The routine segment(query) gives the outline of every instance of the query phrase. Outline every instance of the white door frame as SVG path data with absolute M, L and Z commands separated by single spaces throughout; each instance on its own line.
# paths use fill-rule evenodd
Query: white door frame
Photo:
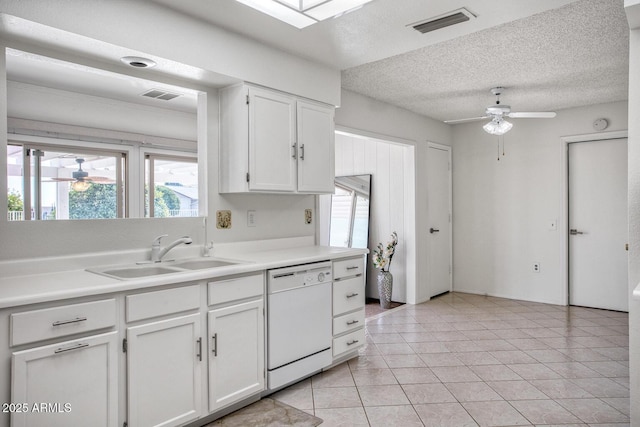
M 582 142 L 599 141 L 628 138 L 628 130 L 622 131 L 614 131 L 561 137 L 562 144 L 561 149 L 563 185 L 562 218 L 561 222 L 562 226 L 559 225 L 558 229 L 563 233 L 562 241 L 563 249 L 561 253 L 561 271 L 563 279 L 563 299 L 567 307 L 570 303 L 569 298 L 569 175 L 568 154 L 569 144 Z
M 428 149 L 433 148 L 448 152 L 448 160 L 449 164 L 448 177 L 448 193 L 449 231 L 448 235 L 449 243 L 449 262 L 450 266 L 449 283 L 449 292 L 453 292 L 453 240 L 452 236 L 453 232 L 453 225 L 452 218 L 453 214 L 452 207 L 453 209 L 452 198 L 452 171 L 453 167 L 452 162 L 452 148 L 451 146 L 430 142 L 428 142 Z M 431 295 L 432 283 L 428 283 L 429 290 L 429 295 Z M 428 253 L 428 266 L 431 262 L 431 257 Z M 430 223 L 431 218 L 427 218 L 425 225 Z M 429 202 L 427 194 L 427 203 Z

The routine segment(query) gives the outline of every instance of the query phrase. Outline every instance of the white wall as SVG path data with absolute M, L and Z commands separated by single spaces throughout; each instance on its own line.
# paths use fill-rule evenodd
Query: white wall
M 636 78 L 640 73 L 640 2 L 627 0 L 625 2 L 627 15 L 632 29 L 630 33 L 629 109 L 628 168 L 628 180 L 629 244 L 629 289 L 631 293 L 640 282 L 640 119 L 640 81 Z M 640 395 L 640 300 L 630 298 L 629 305 L 630 345 L 629 349 L 630 357 L 631 425 L 635 426 L 640 425 Z
M 342 176 L 368 174 L 372 174 L 370 206 L 369 249 L 371 254 L 368 258 L 366 296 L 372 298 L 379 298 L 376 279 L 378 270 L 374 268 L 372 263 L 373 251 L 380 241 L 384 246 L 390 240 L 392 231 L 398 232 L 399 242 L 391 266 L 393 277 L 392 301 L 407 302 L 407 287 L 415 287 L 415 276 L 407 277 L 407 256 L 415 252 L 415 244 L 408 248 L 406 243 L 414 241 L 415 226 L 414 213 L 407 206 L 413 206 L 412 200 L 414 196 L 413 147 L 408 145 L 395 144 L 375 139 L 341 134 L 336 134 L 336 176 Z
M 335 104 L 339 103 L 339 72 L 264 46 L 258 43 L 176 14 L 147 2 L 125 2 L 75 1 L 61 2 L 55 6 L 49 2 L 36 0 L 31 2 L 3 2 L 3 11 L 82 34 L 192 65 L 215 68 L 236 78 L 248 80 Z M 218 243 L 290 237 L 314 237 L 316 224 L 304 224 L 304 209 L 315 209 L 315 196 L 279 195 L 219 195 L 217 191 L 218 157 L 218 101 L 216 89 L 209 89 L 204 120 L 198 120 L 198 135 L 205 135 L 198 149 L 208 165 L 202 173 L 201 185 L 207 187 L 209 218 L 215 218 L 216 210 L 232 209 L 232 229 L 216 230 L 214 220 L 208 220 L 206 230 L 201 219 L 139 219 L 88 221 L 70 221 L 10 223 L 0 218 L 0 260 L 68 255 L 93 252 L 148 248 L 154 236 L 167 233 L 172 238 L 190 234 L 198 244 L 211 240 Z M 0 55 L 0 156 L 6 158 L 7 115 L 5 61 L 4 55 Z M 248 209 L 256 210 L 257 226 L 246 227 L 246 213 Z M 0 165 L 0 186 L 6 186 L 6 165 Z M 7 22 L 7 15 L 0 14 L 0 30 Z M 0 192 L 0 202 L 6 206 L 6 192 Z M 213 55 L 202 54 L 208 51 L 217 53 Z M 105 22 L 119 23 L 105 26 Z M 194 86 L 192 81 L 185 86 Z
M 430 296 L 426 261 L 427 257 L 427 248 L 428 230 L 420 225 L 427 223 L 427 197 L 425 184 L 427 175 L 426 169 L 429 141 L 451 146 L 452 141 L 452 131 L 450 126 L 443 123 L 379 101 L 348 91 L 342 90 L 342 106 L 336 110 L 336 126 L 351 133 L 389 141 L 407 144 L 414 147 L 414 165 L 415 174 L 414 197 L 405 197 L 405 202 L 409 203 L 408 208 L 415 210 L 415 234 L 405 236 L 407 247 L 414 246 L 416 251 L 407 254 L 407 277 L 415 277 L 416 286 L 407 288 L 407 302 L 414 304 L 428 300 Z
M 454 126 L 453 169 L 454 290 L 557 304 L 566 304 L 566 262 L 565 245 L 564 188 L 565 174 L 562 137 L 567 136 L 594 133 L 592 122 L 598 118 L 608 118 L 610 125 L 607 131 L 627 130 L 627 102 L 620 102 L 559 111 L 555 120 L 513 119 L 513 129 L 504 136 L 505 156 L 498 161 L 497 137 L 484 133 L 481 121 Z M 552 220 L 558 220 L 557 231 L 549 231 L 548 222 Z M 535 262 L 541 263 L 541 273 L 533 273 L 531 265 Z
M 8 117 L 104 129 L 117 129 L 118 131 L 196 141 L 197 135 L 196 114 L 105 98 L 17 82 L 8 82 Z
M 267 46 L 259 42 L 216 27 L 201 20 L 182 15 L 151 1 L 99 0 L 69 0 L 61 1 L 39 0 L 3 0 L 0 27 L 16 25 L 16 20 L 12 20 L 6 15 L 11 15 L 83 36 L 157 57 L 171 60 L 207 71 L 240 79 L 335 105 L 340 105 L 340 71 L 336 70 Z M 89 39 L 85 44 L 100 47 Z M 61 33 L 57 39 L 64 40 L 67 36 Z

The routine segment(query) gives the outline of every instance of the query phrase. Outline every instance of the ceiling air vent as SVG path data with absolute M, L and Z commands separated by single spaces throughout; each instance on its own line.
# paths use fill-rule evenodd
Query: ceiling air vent
M 464 8 L 462 8 L 430 19 L 409 25 L 421 33 L 425 33 L 468 21 L 476 17 L 476 16 Z
M 175 98 L 181 96 L 180 94 L 172 93 L 156 89 L 152 89 L 142 94 L 142 96 L 158 99 L 167 101 Z

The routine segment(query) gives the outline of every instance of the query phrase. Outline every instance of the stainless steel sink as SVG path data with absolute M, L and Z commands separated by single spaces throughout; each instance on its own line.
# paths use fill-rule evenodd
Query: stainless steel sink
M 171 266 L 186 269 L 193 270 L 213 268 L 238 264 L 238 262 L 214 259 L 197 259 L 193 260 L 185 261 L 181 262 L 177 262 Z

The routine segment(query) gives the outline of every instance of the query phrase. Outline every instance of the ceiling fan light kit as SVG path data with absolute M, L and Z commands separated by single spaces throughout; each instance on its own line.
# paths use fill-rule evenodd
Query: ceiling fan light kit
M 513 118 L 555 118 L 556 112 L 512 112 L 509 105 L 500 104 L 500 96 L 505 88 L 500 86 L 491 89 L 491 93 L 496 96 L 496 103 L 487 107 L 485 111 L 485 116 L 465 119 L 448 120 L 444 122 L 448 124 L 454 124 L 487 119 L 492 120 L 482 127 L 488 133 L 494 135 L 503 135 L 513 128 L 513 124 L 505 120 L 504 117 Z
M 488 133 L 494 135 L 503 135 L 510 130 L 513 126 L 513 124 L 499 117 L 496 117 L 482 127 Z
M 90 182 L 79 180 L 75 181 L 71 183 L 71 188 L 75 191 L 79 192 L 83 192 L 87 190 L 91 186 Z

